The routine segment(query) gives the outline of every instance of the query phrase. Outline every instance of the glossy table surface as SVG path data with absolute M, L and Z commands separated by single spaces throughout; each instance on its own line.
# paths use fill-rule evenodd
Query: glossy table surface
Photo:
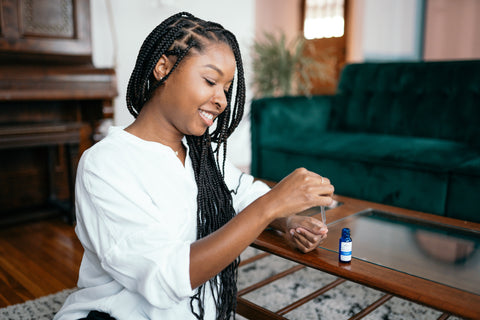
M 341 234 L 342 228 L 350 228 L 354 246 L 352 253 L 353 257 L 385 267 L 433 281 L 480 295 L 480 232 L 459 227 L 455 227 L 418 218 L 406 218 L 401 215 L 376 210 L 368 209 L 329 224 L 329 231 L 330 237 L 320 246 L 338 253 L 338 240 L 334 237 Z
M 264 231 L 254 243 L 253 246 L 294 261 L 382 291 L 450 313 L 466 318 L 480 319 L 480 224 L 448 218 L 339 196 L 335 196 L 340 205 L 327 211 L 328 238 L 314 251 L 305 255 L 287 246 L 278 232 L 272 231 Z M 345 227 L 350 228 L 353 242 L 352 261 L 346 264 L 338 261 L 338 248 L 341 231 Z M 320 209 L 313 208 L 303 213 L 321 219 Z

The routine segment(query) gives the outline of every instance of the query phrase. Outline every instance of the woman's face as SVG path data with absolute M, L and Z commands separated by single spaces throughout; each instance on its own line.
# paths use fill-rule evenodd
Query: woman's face
M 215 43 L 205 48 L 202 53 L 194 51 L 180 62 L 179 66 L 174 70 L 164 84 L 157 89 L 155 101 L 157 114 L 163 125 L 171 126 L 170 129 L 176 130 L 182 135 L 192 135 L 199 136 L 204 134 L 208 127 L 212 125 L 217 116 L 224 111 L 227 105 L 226 92 L 230 89 L 234 76 L 236 63 L 232 50 L 228 45 L 221 43 Z

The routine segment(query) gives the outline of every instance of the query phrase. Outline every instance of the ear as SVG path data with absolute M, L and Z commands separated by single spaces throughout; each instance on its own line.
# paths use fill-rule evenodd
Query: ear
M 172 67 L 172 64 L 166 55 L 162 55 L 155 66 L 154 71 L 153 69 L 153 74 L 156 79 L 156 80 L 160 80 L 167 75 L 170 71 Z

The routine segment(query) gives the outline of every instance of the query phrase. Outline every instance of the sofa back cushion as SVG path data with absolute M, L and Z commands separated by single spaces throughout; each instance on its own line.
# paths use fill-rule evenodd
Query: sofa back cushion
M 310 136 L 315 136 L 327 130 L 331 107 L 331 96 L 285 96 L 287 97 L 269 98 L 264 98 L 252 101 L 251 112 L 252 128 L 258 136 L 260 144 L 267 145 L 284 140 L 295 141 L 299 138 L 303 139 Z
M 318 136 L 325 132 L 328 128 L 330 115 L 332 96 L 313 96 L 311 97 L 299 96 L 292 97 L 264 98 L 252 101 L 251 108 L 251 131 L 252 153 L 252 174 L 257 175 L 260 173 L 257 167 L 265 161 L 273 161 L 271 160 L 261 160 L 262 154 L 261 150 L 265 148 L 273 148 L 288 149 L 294 144 L 301 144 L 307 139 Z
M 346 66 L 342 72 L 332 114 L 334 119 L 331 123 L 335 130 L 358 132 L 378 133 L 447 139 L 461 141 L 480 146 L 480 61 L 470 61 L 371 63 L 351 64 Z

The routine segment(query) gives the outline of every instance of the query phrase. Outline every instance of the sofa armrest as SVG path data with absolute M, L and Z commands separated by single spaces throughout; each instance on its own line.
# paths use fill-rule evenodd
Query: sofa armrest
M 259 157 L 259 152 L 262 147 L 269 145 L 273 145 L 288 141 L 296 141 L 301 142 L 305 137 L 314 136 L 326 131 L 328 127 L 333 98 L 335 96 L 327 95 L 317 95 L 309 97 L 304 96 L 269 98 L 265 98 L 252 101 L 251 108 L 251 128 L 252 150 L 252 173 L 256 174 L 258 162 L 262 160 Z

